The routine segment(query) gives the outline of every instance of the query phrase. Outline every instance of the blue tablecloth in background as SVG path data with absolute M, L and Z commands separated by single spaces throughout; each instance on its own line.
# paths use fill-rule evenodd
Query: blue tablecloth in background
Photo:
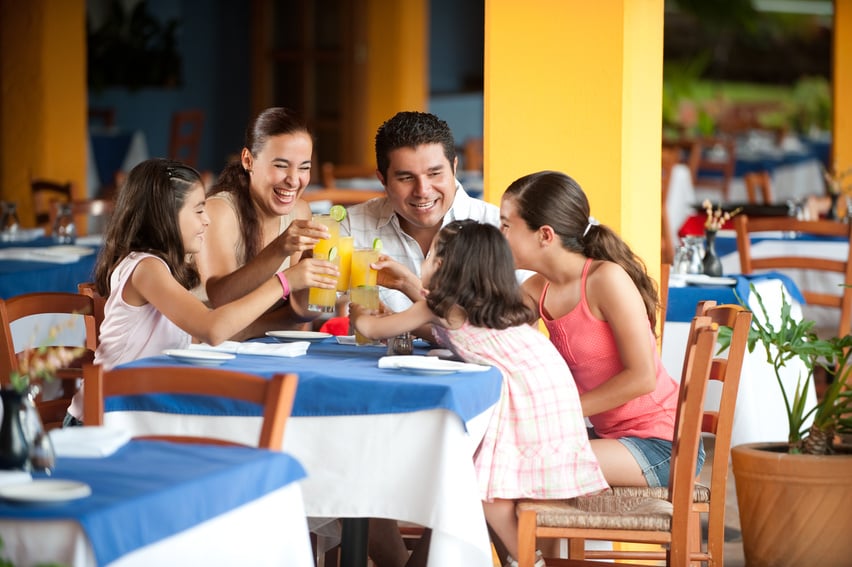
M 23 506 L 0 501 L 0 518 L 75 520 L 81 524 L 92 545 L 98 564 L 104 565 L 136 549 L 151 544 L 236 508 L 304 477 L 305 473 L 299 462 L 285 453 L 251 448 L 141 441 L 132 441 L 112 455 L 104 458 L 58 458 L 53 478 L 81 481 L 90 485 L 92 493 L 89 497 L 43 506 Z
M 25 293 L 36 292 L 77 292 L 77 283 L 93 281 L 93 268 L 97 258 L 97 250 L 92 254 L 81 256 L 76 262 L 68 263 L 56 263 L 25 260 L 18 260 L 0 259 L 0 298 L 4 299 Z M 41 237 L 34 240 L 27 241 L 2 243 L 2 248 L 15 247 L 41 247 L 55 245 L 49 237 Z

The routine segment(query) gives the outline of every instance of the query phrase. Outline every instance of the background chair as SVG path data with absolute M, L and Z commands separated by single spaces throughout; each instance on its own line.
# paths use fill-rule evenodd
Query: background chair
M 176 160 L 193 167 L 197 167 L 201 137 L 205 116 L 202 110 L 193 109 L 173 112 L 171 120 L 169 143 L 169 159 Z
M 747 198 L 749 203 L 754 204 L 758 203 L 758 194 L 759 194 L 763 204 L 772 204 L 774 201 L 771 178 L 769 171 L 750 172 L 744 176 L 744 181 L 747 193 Z
M 104 398 L 112 396 L 125 396 L 155 393 L 192 394 L 222 397 L 251 402 L 263 406 L 263 419 L 257 447 L 278 450 L 282 449 L 286 422 L 290 415 L 297 386 L 298 379 L 295 374 L 276 374 L 270 381 L 252 374 L 213 368 L 186 366 L 125 368 L 104 371 L 100 365 L 88 364 L 84 366 L 84 420 L 87 425 L 102 425 L 104 421 Z M 173 435 L 151 435 L 142 437 L 180 442 L 200 442 L 225 445 L 242 445 L 213 437 Z
M 654 543 L 667 545 L 666 565 L 683 566 L 688 565 L 698 520 L 692 509 L 703 406 L 719 327 L 707 317 L 695 317 L 685 354 L 685 367 L 680 386 L 667 499 L 643 497 L 631 498 L 606 492 L 598 495 L 565 500 L 521 500 L 517 506 L 519 522 L 518 557 L 519 567 L 533 567 L 535 562 L 535 537 L 571 539 L 570 552 L 571 559 L 585 559 L 585 539 Z M 547 558 L 547 565 L 559 565 L 558 561 Z M 586 564 L 574 561 L 572 565 Z M 590 561 L 587 565 L 600 565 Z
M 321 167 L 321 182 L 323 187 L 327 189 L 337 188 L 337 180 L 342 179 L 348 179 L 365 178 L 379 182 L 376 179 L 376 167 L 372 165 L 344 164 L 337 164 L 330 162 L 324 162 Z
M 30 182 L 31 195 L 33 203 L 33 209 L 35 212 L 35 221 L 37 226 L 49 227 L 51 211 L 54 202 L 64 203 L 72 200 L 72 196 L 74 193 L 74 184 L 70 181 L 59 181 L 41 178 L 32 178 Z
M 93 314 L 95 322 L 96 344 L 99 344 L 100 331 L 100 327 L 104 319 L 104 312 L 106 299 L 98 293 L 94 282 L 82 282 L 78 284 L 78 293 L 91 297 L 93 302 Z
M 727 202 L 729 197 L 730 185 L 734 175 L 736 160 L 735 142 L 731 139 L 719 138 L 709 138 L 701 141 L 697 166 L 693 171 L 693 181 L 696 188 L 713 189 L 721 192 L 721 202 Z
M 12 323 L 33 315 L 63 314 L 82 317 L 82 322 L 85 333 L 83 344 L 85 353 L 67 368 L 59 370 L 56 374 L 56 385 L 47 385 L 36 399 L 36 405 L 46 429 L 60 427 L 72 398 L 77 389 L 77 381 L 82 375 L 82 364 L 93 361 L 96 341 L 95 319 L 93 315 L 94 307 L 92 298 L 82 294 L 55 292 L 39 292 L 20 295 L 4 300 L 0 300 L 0 375 L 6 381 L 11 372 L 19 370 L 19 355 L 29 348 L 45 346 L 81 346 L 77 344 L 61 344 L 66 335 L 61 333 L 47 344 L 38 344 L 16 345 L 12 331 Z M 39 329 L 36 322 L 36 333 L 48 334 L 49 328 Z
M 63 205 L 67 205 L 74 220 L 77 236 L 85 236 L 89 234 L 103 234 L 114 209 L 114 201 L 110 199 L 89 199 L 87 200 L 74 200 L 62 203 L 57 201 L 51 203 L 49 220 L 45 228 L 46 234 L 50 235 L 57 218 Z
M 744 214 L 734 217 L 734 225 L 737 235 L 737 245 L 742 274 L 750 274 L 762 270 L 802 270 L 807 272 L 827 274 L 836 273 L 842 277 L 842 285 L 821 288 L 805 287 L 807 283 L 816 281 L 820 278 L 807 280 L 797 277 L 797 283 L 807 304 L 838 309 L 838 323 L 829 336 L 842 336 L 850 332 L 852 321 L 852 261 L 852 245 L 843 261 L 809 256 L 798 256 L 790 255 L 787 248 L 781 248 L 783 253 L 767 257 L 755 257 L 752 253 L 751 235 L 755 233 L 768 231 L 825 237 L 839 237 L 849 241 L 851 225 L 829 220 L 801 221 L 791 217 L 750 217 Z

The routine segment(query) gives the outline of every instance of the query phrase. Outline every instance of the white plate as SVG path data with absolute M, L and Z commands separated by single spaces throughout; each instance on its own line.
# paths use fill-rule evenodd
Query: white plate
M 58 255 L 66 255 L 64 254 L 84 256 L 94 253 L 94 248 L 77 245 L 55 245 L 43 249 L 43 252 Z
M 76 481 L 56 479 L 38 479 L 31 482 L 0 486 L 0 498 L 13 501 L 33 503 L 67 501 L 86 497 L 91 495 L 91 489 L 88 484 Z
M 405 355 L 403 356 L 396 356 L 384 357 L 385 361 L 381 366 L 418 374 L 437 375 L 459 372 L 486 371 L 490 367 L 456 361 L 446 360 L 431 356 Z
M 217 366 L 235 358 L 236 354 L 197 349 L 170 349 L 162 351 L 165 355 L 187 363 L 203 366 Z
M 283 331 L 267 331 L 265 335 L 271 337 L 283 342 L 296 341 L 308 341 L 310 342 L 321 341 L 334 335 L 322 332 L 302 331 L 281 330 Z

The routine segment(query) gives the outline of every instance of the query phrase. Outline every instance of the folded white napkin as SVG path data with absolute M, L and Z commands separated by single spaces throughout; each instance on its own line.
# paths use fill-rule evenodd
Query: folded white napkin
M 0 486 L 23 483 L 33 481 L 30 473 L 25 471 L 9 470 L 0 470 Z
M 191 349 L 206 350 L 239 354 L 290 357 L 302 356 L 306 354 L 310 343 L 307 341 L 298 341 L 286 343 L 268 343 L 226 341 L 215 347 L 207 344 L 194 344 L 190 346 Z
M 381 357 L 378 362 L 378 367 L 388 369 L 431 370 L 442 370 L 458 372 L 480 372 L 489 370 L 490 366 L 441 359 L 434 356 L 401 355 Z
M 77 457 L 84 458 L 91 457 L 95 458 L 109 456 L 128 442 L 131 438 L 130 432 L 105 426 L 82 426 L 80 427 L 67 427 L 53 430 L 49 433 L 56 455 L 62 457 Z

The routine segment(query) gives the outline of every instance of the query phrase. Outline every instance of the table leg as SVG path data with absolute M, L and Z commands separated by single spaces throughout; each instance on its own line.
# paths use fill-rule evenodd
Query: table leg
M 341 518 L 342 527 L 341 536 L 341 550 L 340 567 L 367 567 L 368 547 L 369 518 Z

